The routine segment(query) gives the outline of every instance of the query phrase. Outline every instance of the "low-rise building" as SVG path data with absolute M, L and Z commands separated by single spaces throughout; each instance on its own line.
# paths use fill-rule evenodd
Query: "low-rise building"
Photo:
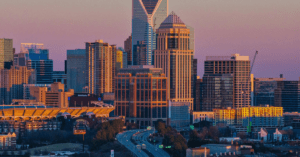
M 0 134 L 0 148 L 3 150 L 15 150 L 16 148 L 16 134 L 14 133 L 10 133 L 6 134 Z
M 169 121 L 170 126 L 177 129 L 189 127 L 190 121 L 190 102 L 175 102 L 169 101 L 169 115 L 170 123 Z
M 260 128 L 262 127 L 270 129 L 273 128 L 273 129 L 284 126 L 283 117 L 283 108 L 281 107 L 258 107 L 252 106 L 250 107 L 246 107 L 234 109 L 229 108 L 227 109 L 214 109 L 214 125 L 216 125 L 222 123 L 226 125 L 235 126 L 235 127 L 238 132 L 242 131 L 246 131 L 250 132 L 255 128 Z
M 204 112 L 201 111 L 197 112 L 199 111 L 194 111 L 192 114 L 192 123 L 195 124 L 193 123 L 198 123 L 202 121 L 206 121 L 213 122 L 214 118 L 214 112 L 206 112 L 202 111 Z
M 58 107 L 62 108 L 66 108 L 70 105 L 69 104 L 70 97 L 74 95 L 74 90 L 72 89 L 70 89 L 66 92 L 64 91 L 65 87 L 65 85 L 59 82 L 54 82 L 56 83 L 51 84 L 51 89 L 50 91 L 48 87 L 44 87 L 34 86 L 30 87 L 30 98 L 42 103 L 46 105 L 47 106 Z
M 210 149 L 202 147 L 198 148 L 188 148 L 186 151 L 186 157 L 202 157 L 206 155 L 207 156 L 211 155 L 210 154 Z

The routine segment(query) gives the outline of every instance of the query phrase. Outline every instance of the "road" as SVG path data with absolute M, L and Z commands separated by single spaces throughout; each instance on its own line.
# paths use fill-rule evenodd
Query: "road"
M 121 133 L 120 132 L 117 136 L 117 140 L 129 150 L 134 153 L 137 157 L 148 157 L 148 156 L 144 151 L 137 149 L 135 144 L 133 144 L 130 140 L 133 135 L 134 134 L 142 130 L 131 130 L 133 131 L 128 131 Z
M 148 142 L 147 139 L 151 133 L 152 134 L 155 131 L 151 130 L 148 130 L 150 131 L 144 130 L 130 130 L 132 131 L 128 131 L 121 133 L 120 132 L 117 136 L 117 140 L 122 144 L 129 150 L 134 153 L 137 157 L 148 157 L 148 155 L 143 151 L 139 149 L 137 149 L 135 144 L 131 142 L 131 138 L 132 139 L 138 144 L 142 146 L 142 144 L 145 144 L 146 146 L 146 150 L 151 153 L 154 157 L 170 157 L 169 154 L 162 149 L 158 148 L 158 145 L 153 145 Z
M 146 149 L 153 155 L 156 157 L 170 157 L 169 154 L 162 149 L 158 148 L 158 145 L 153 145 L 148 142 L 147 139 L 150 135 L 151 134 L 155 131 L 152 130 L 148 130 L 150 131 L 142 131 L 138 134 L 134 136 L 133 137 L 134 141 L 135 139 L 137 143 L 141 145 L 144 144 L 146 145 Z

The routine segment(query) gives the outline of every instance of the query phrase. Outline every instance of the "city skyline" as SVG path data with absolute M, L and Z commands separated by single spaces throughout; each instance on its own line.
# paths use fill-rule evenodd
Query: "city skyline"
M 294 0 L 283 2 L 278 0 L 238 2 L 232 0 L 224 2 L 208 1 L 199 1 L 191 0 L 185 1 L 169 0 L 169 12 L 174 11 L 178 14 L 185 23 L 195 28 L 195 56 L 198 60 L 198 75 L 202 77 L 204 72 L 204 61 L 206 56 L 229 56 L 235 53 L 250 56 L 251 61 L 256 50 L 260 51 L 253 69 L 254 77 L 279 77 L 279 73 L 289 80 L 298 80 L 299 76 L 298 68 L 300 55 L 299 50 L 300 21 L 297 20 L 300 15 L 298 8 L 300 1 Z M 20 52 L 21 43 L 43 43 L 49 51 L 49 58 L 54 60 L 54 70 L 63 70 L 67 50 L 84 48 L 86 42 L 92 42 L 98 39 L 102 39 L 112 44 L 116 44 L 123 47 L 124 40 L 129 36 L 131 31 L 132 5 L 132 1 L 93 1 L 89 3 L 78 1 L 52 1 L 40 2 L 36 0 L 29 0 L 25 2 L 20 1 L 2 0 L 0 7 L 0 14 L 10 16 L 0 16 L 0 28 L 5 31 L 0 32 L 1 38 L 13 39 L 13 44 L 16 49 L 16 54 Z

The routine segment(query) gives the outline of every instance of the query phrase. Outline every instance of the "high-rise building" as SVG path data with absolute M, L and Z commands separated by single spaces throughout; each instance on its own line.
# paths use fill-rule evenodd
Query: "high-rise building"
M 168 79 L 168 99 L 177 102 L 190 102 L 192 111 L 193 110 L 192 79 L 194 74 L 193 69 L 194 51 L 189 48 L 189 37 L 190 31 L 177 15 L 175 13 L 171 13 L 164 21 L 160 26 L 157 32 L 157 48 L 154 52 L 154 65 L 158 68 L 162 68 Z
M 254 106 L 264 106 L 268 105 L 273 106 L 275 105 L 274 101 L 274 97 L 275 91 L 277 88 L 278 81 L 283 81 L 286 79 L 284 78 L 255 78 L 254 83 L 254 103 L 253 101 Z
M 250 83 L 251 79 L 250 78 L 250 63 L 249 56 L 240 56 L 239 54 L 235 54 L 231 56 L 210 56 L 206 57 L 205 66 L 205 70 L 203 80 L 203 84 L 209 85 L 210 83 L 205 81 L 210 81 L 212 80 L 204 77 L 216 77 L 220 79 L 227 80 L 227 82 L 233 81 L 232 108 L 236 108 L 247 107 L 250 105 L 250 88 L 251 90 Z M 224 88 L 219 90 L 219 92 L 229 94 L 228 88 L 224 87 Z M 223 104 L 219 99 L 220 106 L 217 107 L 225 108 L 230 104 Z M 208 106 L 203 109 L 209 109 L 210 112 L 215 106 L 210 107 Z M 210 88 L 213 91 L 204 91 L 210 89 L 208 88 L 202 92 L 215 92 L 214 89 Z M 232 74 L 232 77 L 228 75 L 224 76 L 224 74 Z M 214 105 L 214 102 L 207 102 L 210 104 Z M 215 101 L 212 96 L 210 101 Z M 220 88 L 219 84 L 216 88 Z M 226 100 L 222 102 L 227 102 Z M 225 91 L 221 91 L 224 89 Z M 226 82 L 223 83 L 227 84 Z
M 190 26 L 187 26 L 187 27 L 190 31 L 189 37 L 190 35 L 189 44 L 189 48 L 193 50 L 195 50 L 195 35 L 194 28 Z
M 124 47 L 125 51 L 127 54 L 127 65 L 132 65 L 132 36 L 129 36 L 124 42 Z
M 140 41 L 135 45 L 133 47 L 133 52 L 137 52 L 135 53 L 134 53 L 133 57 L 133 61 L 135 64 L 136 65 L 148 65 L 147 62 L 147 46 L 145 41 Z
M 121 69 L 116 78 L 115 91 L 115 115 L 121 116 L 125 116 L 125 120 L 128 122 L 134 122 L 138 124 L 141 128 L 149 125 L 153 126 L 156 121 L 160 119 L 167 123 L 168 104 L 167 97 L 167 79 L 163 73 L 161 68 L 154 68 L 154 66 L 144 65 L 135 65 L 128 68 Z
M 30 69 L 34 69 L 36 72 L 36 83 L 39 84 L 51 84 L 53 81 L 52 77 L 53 73 L 53 61 L 51 60 L 28 60 L 27 63 L 27 68 Z
M 67 74 L 66 76 L 65 71 L 53 71 L 53 77 L 52 75 L 53 83 L 55 82 L 59 82 L 65 85 L 65 90 L 67 90 Z
M 300 112 L 300 80 L 298 81 L 286 81 L 285 78 L 255 78 L 254 85 L 254 100 L 253 104 L 256 106 L 268 106 L 266 105 L 274 106 L 283 107 L 284 112 Z
M 127 52 L 123 52 L 123 68 L 127 68 L 128 67 L 128 63 L 127 58 L 128 60 L 128 56 Z
M 201 84 L 200 90 L 202 91 L 200 101 L 201 101 L 201 105 L 200 110 L 203 111 L 213 111 L 213 109 L 221 109 L 230 107 L 233 108 L 233 94 L 234 86 L 233 82 L 234 78 L 233 74 L 204 74 L 203 78 L 203 82 Z
M 0 39 L 0 69 L 4 69 L 4 68 L 8 69 L 13 65 L 14 57 L 13 45 L 13 41 L 12 39 L 8 39 L 2 38 L 4 39 Z
M 117 53 L 116 56 L 116 73 L 118 73 L 118 72 L 122 67 L 123 69 L 123 51 L 119 49 L 118 49 L 116 53 Z
M 49 59 L 49 50 L 44 48 L 44 44 L 38 43 L 21 43 L 21 51 L 19 54 L 15 54 L 14 57 L 14 63 L 19 66 L 27 66 L 28 69 L 34 69 L 36 72 L 36 83 L 39 84 L 50 84 L 54 81 L 52 80 L 53 70 L 53 61 Z
M 35 72 L 36 71 L 27 69 L 27 67 L 15 66 L 13 66 L 9 69 L 1 69 L 0 72 L 0 104 L 11 104 L 13 99 L 22 99 L 23 97 L 23 85 L 26 84 L 31 83 L 35 83 Z
M 202 103 L 201 99 L 202 95 L 202 88 L 203 90 L 202 85 L 203 79 L 200 79 L 200 76 L 197 76 L 196 82 L 195 85 L 196 90 L 195 91 L 194 104 L 195 102 L 194 107 L 194 111 L 202 111 Z
M 300 112 L 300 78 L 299 81 L 278 81 L 277 86 L 274 93 L 274 106 L 283 107 L 283 111 L 286 112 Z
M 74 89 L 75 93 L 78 93 L 83 92 L 83 89 L 86 85 L 86 77 L 85 79 L 86 71 L 86 50 L 84 49 L 77 49 L 73 50 L 67 50 L 67 89 Z
M 110 45 L 107 43 L 105 43 L 101 40 L 97 40 L 96 42 L 92 43 L 88 42 L 87 44 L 86 42 L 86 84 L 88 87 L 88 93 L 93 94 L 100 96 L 101 93 L 113 93 L 114 91 L 114 84 L 115 70 L 116 56 L 116 52 L 117 50 L 115 45 Z
M 165 19 L 168 15 L 168 0 L 132 0 L 133 5 L 132 18 L 132 51 L 135 45 L 142 41 L 144 41 L 147 46 L 146 53 L 146 64 L 149 65 L 153 64 L 152 56 L 154 48 L 155 50 L 156 48 L 156 34 L 155 32 L 156 26 L 160 26 L 160 25 Z M 135 56 L 137 52 L 133 51 L 131 56 Z M 133 62 L 133 66 L 138 64 Z
M 37 52 L 41 49 L 44 49 L 44 44 L 42 43 L 21 43 L 21 51 L 19 52 L 24 53 L 29 53 L 29 49 L 34 49 L 32 50 L 36 52 L 34 53 L 39 53 Z
M 192 96 L 194 100 L 193 106 L 193 110 L 197 109 L 196 108 L 196 98 L 199 97 L 200 97 L 200 95 L 196 95 L 197 85 L 196 86 L 197 82 L 197 65 L 198 61 L 197 59 L 193 59 L 193 63 L 192 74 Z

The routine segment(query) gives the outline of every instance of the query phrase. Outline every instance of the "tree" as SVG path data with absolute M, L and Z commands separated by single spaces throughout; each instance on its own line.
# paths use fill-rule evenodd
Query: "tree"
M 201 131 L 199 136 L 201 140 L 207 139 L 206 138 L 208 134 L 208 130 L 207 127 L 203 127 Z
M 219 132 L 218 127 L 214 126 L 212 126 L 209 128 L 209 132 L 208 133 L 210 137 L 216 141 L 219 141 Z
M 157 127 L 156 125 L 156 129 L 158 132 L 159 133 L 162 135 L 163 135 L 167 132 L 166 131 L 165 123 L 161 122 L 158 122 Z
M 190 131 L 189 140 L 187 144 L 188 147 L 190 148 L 194 148 L 200 146 L 200 142 L 199 144 L 200 139 L 198 134 L 196 130 L 192 130 L 194 131 Z

